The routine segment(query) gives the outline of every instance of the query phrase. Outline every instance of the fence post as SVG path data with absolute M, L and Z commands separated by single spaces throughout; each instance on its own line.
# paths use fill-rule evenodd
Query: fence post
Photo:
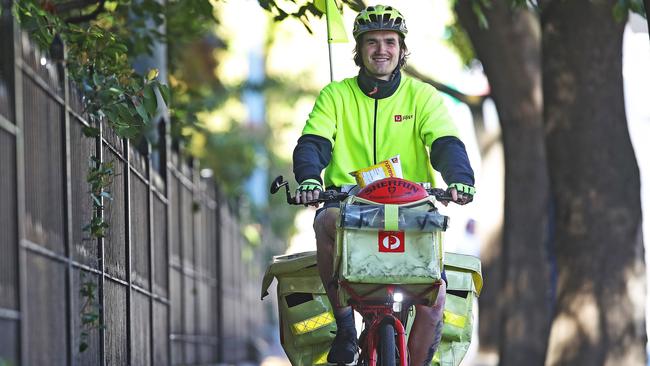
M 29 349 L 26 340 L 28 325 L 28 321 L 25 310 L 23 311 L 25 299 L 27 298 L 27 288 L 26 267 L 27 259 L 25 249 L 20 245 L 25 237 L 24 219 L 26 210 L 25 205 L 25 177 L 24 132 L 23 93 L 22 52 L 21 36 L 19 27 L 15 19 L 11 18 L 11 27 L 6 27 L 11 29 L 11 34 L 12 46 L 7 49 L 12 53 L 13 65 L 13 101 L 14 121 L 16 129 L 16 175 L 17 231 L 18 259 L 18 284 L 19 288 L 18 293 L 18 307 L 20 314 L 20 335 L 19 339 L 20 355 L 20 363 L 26 362 Z M 10 11 L 14 1 L 4 1 L 3 6 Z

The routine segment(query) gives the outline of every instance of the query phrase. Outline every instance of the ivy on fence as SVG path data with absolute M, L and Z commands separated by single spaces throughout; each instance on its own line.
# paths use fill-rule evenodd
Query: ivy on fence
M 111 184 L 115 175 L 113 166 L 113 162 L 102 162 L 98 157 L 92 156 L 90 163 L 90 169 L 87 175 L 86 180 L 90 187 L 89 193 L 92 201 L 92 217 L 89 223 L 82 229 L 90 235 L 84 242 L 97 243 L 98 239 L 104 238 L 107 230 L 109 226 L 104 217 L 105 204 L 112 200 L 113 198 L 108 188 Z M 101 329 L 100 307 L 98 303 L 96 294 L 97 284 L 92 277 L 87 277 L 82 271 L 81 278 L 81 283 L 79 293 L 82 305 L 80 310 L 81 326 L 79 349 L 80 353 L 88 349 L 90 332 L 95 329 Z
M 14 8 L 15 16 L 41 49 L 48 50 L 50 58 L 57 62 L 64 62 L 70 78 L 83 92 L 84 115 L 90 120 L 107 119 L 111 128 L 121 137 L 128 138 L 143 136 L 154 126 L 153 122 L 159 107 L 156 92 L 160 94 L 166 104 L 170 97 L 169 87 L 157 81 L 158 71 L 153 69 L 144 77 L 137 74 L 132 68 L 127 55 L 127 41 L 97 24 L 91 23 L 84 26 L 67 23 L 59 17 L 49 12 L 34 1 L 19 1 Z M 99 134 L 95 127 L 90 127 L 85 130 L 87 135 L 94 136 Z M 67 49 L 63 52 L 64 44 Z

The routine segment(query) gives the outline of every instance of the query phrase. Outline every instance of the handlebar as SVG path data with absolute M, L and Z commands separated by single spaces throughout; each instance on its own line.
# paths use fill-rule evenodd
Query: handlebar
M 440 188 L 428 188 L 430 189 L 426 189 L 429 195 L 435 197 L 437 201 L 449 201 L 449 202 L 453 201 L 453 197 L 445 190 Z
M 295 197 L 291 195 L 288 181 L 284 181 L 283 176 L 279 176 L 271 183 L 270 190 L 270 194 L 276 194 L 283 186 L 285 189 L 287 204 L 296 205 L 301 205 L 305 203 L 297 203 Z M 349 196 L 349 193 L 341 192 L 334 190 L 320 191 L 318 199 L 306 203 L 319 203 L 340 202 Z M 430 188 L 426 189 L 428 194 L 435 197 L 437 201 L 453 201 L 452 197 L 444 189 L 438 188 Z
M 279 176 L 271 183 L 270 192 L 272 194 L 276 194 L 283 186 L 285 189 L 287 203 L 292 205 L 305 204 L 303 203 L 297 203 L 295 197 L 291 195 L 289 187 L 289 183 L 283 179 L 283 176 Z M 320 203 L 335 202 L 341 201 L 349 196 L 345 193 L 339 192 L 335 190 L 326 190 L 319 193 L 318 199 L 312 201 L 307 203 L 312 203 L 316 202 Z

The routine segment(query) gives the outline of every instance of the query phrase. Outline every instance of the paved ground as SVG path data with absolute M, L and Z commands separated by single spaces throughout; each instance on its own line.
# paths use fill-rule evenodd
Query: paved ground
M 473 360 L 466 360 L 461 366 L 497 366 L 497 359 L 496 355 L 490 354 L 480 354 Z M 261 364 L 261 366 L 292 366 L 288 360 L 285 356 L 279 355 L 273 355 L 265 358 Z

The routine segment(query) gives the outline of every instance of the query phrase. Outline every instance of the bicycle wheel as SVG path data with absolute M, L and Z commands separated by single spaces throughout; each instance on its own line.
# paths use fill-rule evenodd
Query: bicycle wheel
M 389 323 L 385 323 L 380 326 L 379 355 L 380 357 L 379 362 L 379 366 L 395 366 L 396 364 L 395 330 L 393 325 Z

